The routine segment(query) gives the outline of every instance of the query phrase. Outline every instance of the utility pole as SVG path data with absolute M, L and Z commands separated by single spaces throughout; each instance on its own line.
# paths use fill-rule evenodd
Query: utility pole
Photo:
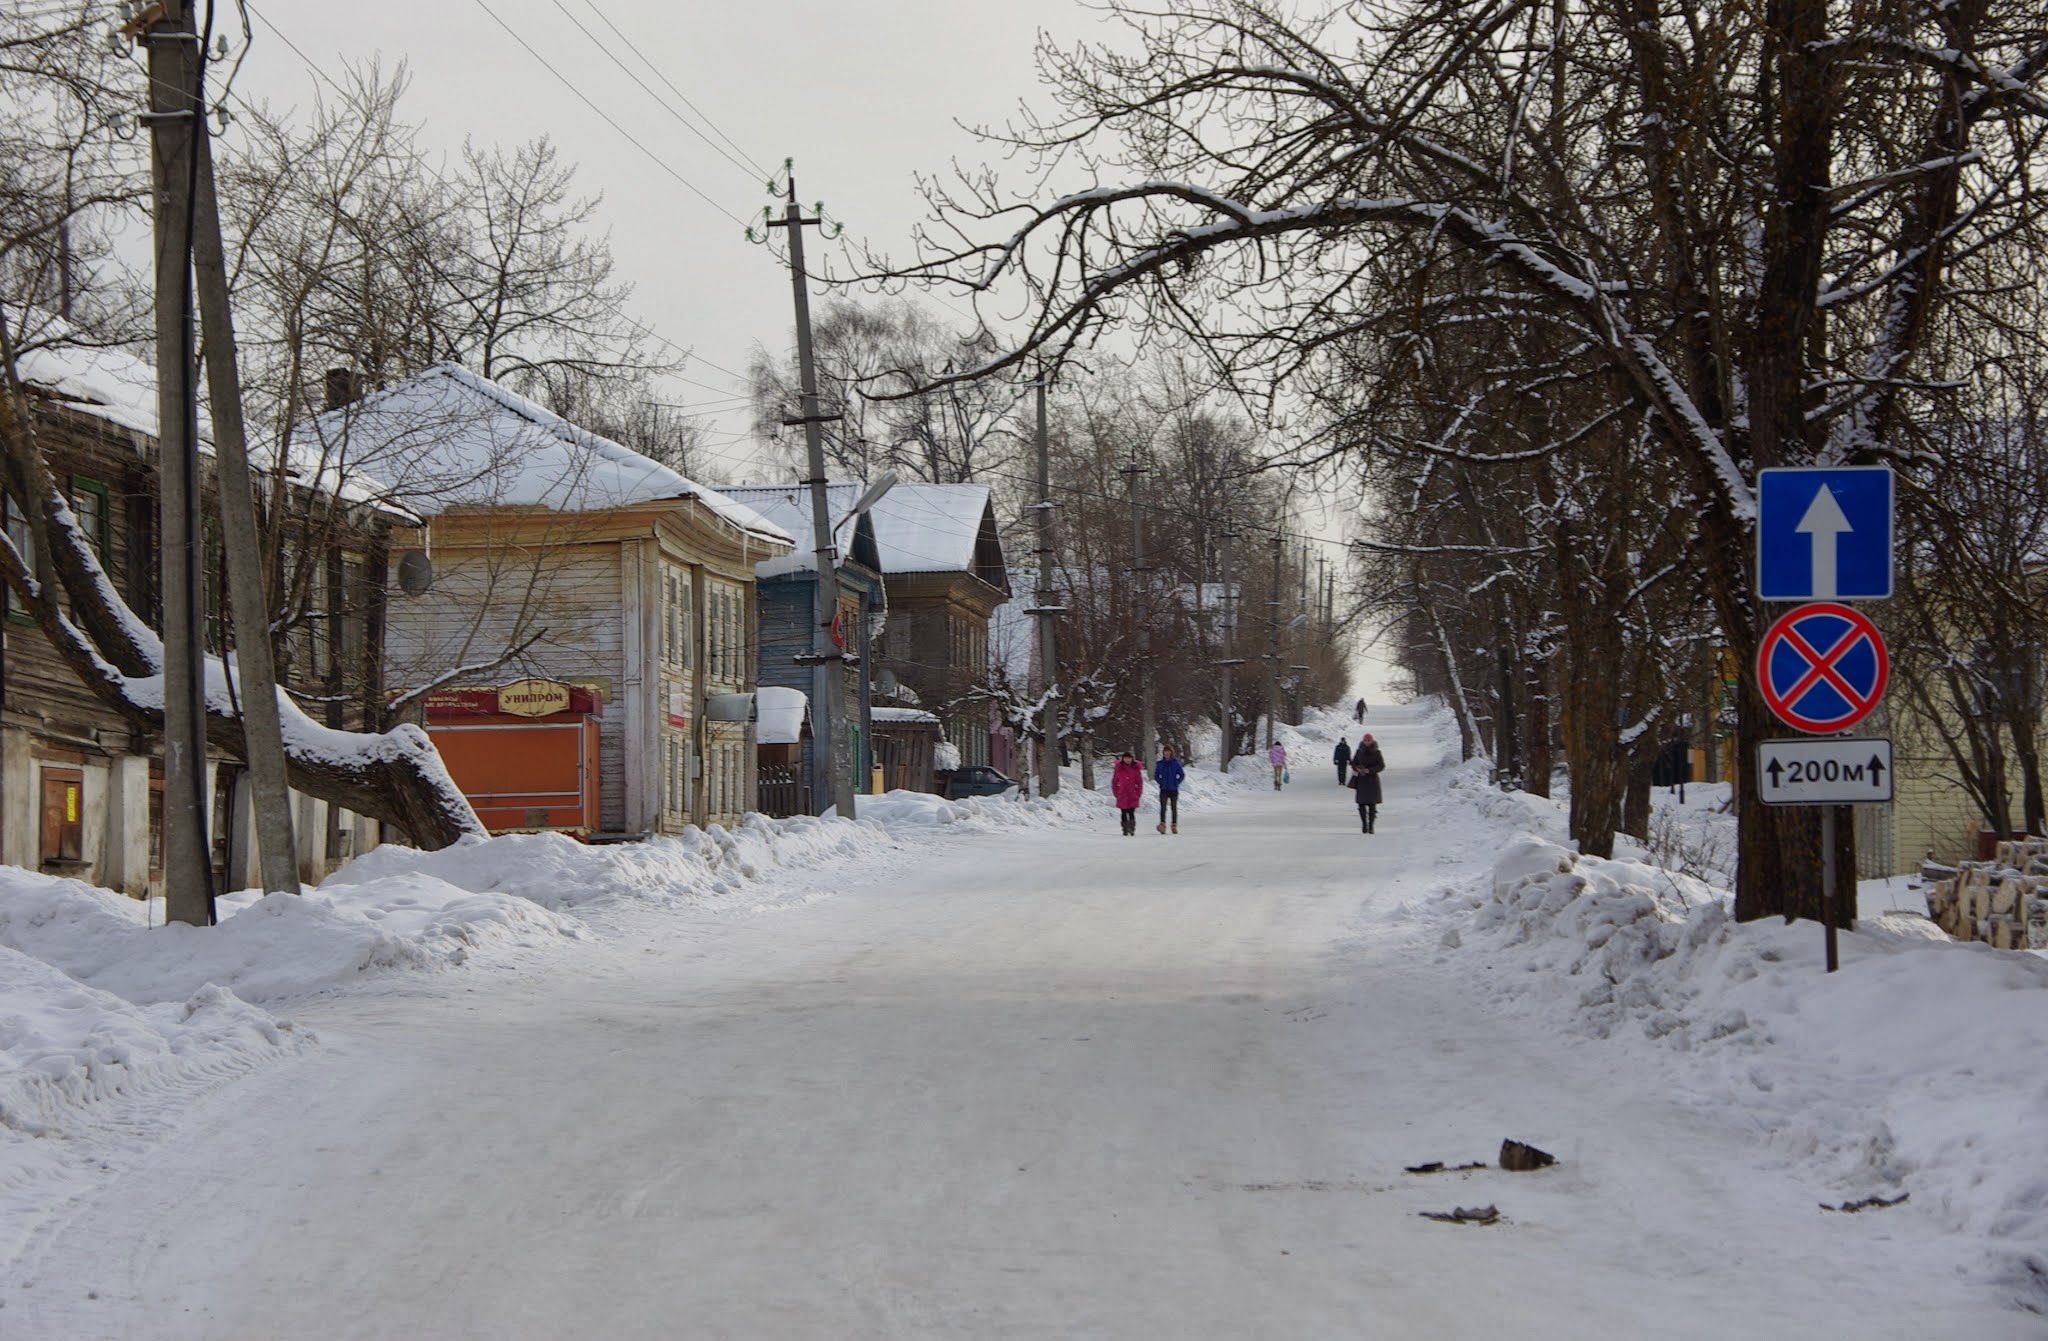
M 268 606 L 247 450 L 235 340 L 208 133 L 202 107 L 196 122 L 197 181 L 193 262 L 216 453 L 216 481 L 234 637 L 234 661 L 262 883 L 265 892 L 298 893 L 299 887 L 286 758 L 283 745 Z
M 1237 534 L 1227 525 L 1221 533 L 1221 589 L 1220 597 L 1222 628 L 1221 684 L 1219 770 L 1228 774 L 1234 746 L 1233 714 L 1234 710 L 1233 669 L 1244 660 L 1234 655 L 1235 649 L 1237 593 L 1234 584 L 1232 561 L 1232 542 Z
M 1054 603 L 1054 535 L 1052 515 L 1054 505 L 1050 493 L 1049 438 L 1047 416 L 1047 377 L 1043 370 L 1032 384 L 1036 392 L 1036 439 L 1039 494 L 1037 528 L 1038 583 L 1034 608 L 1028 612 L 1037 619 L 1040 678 L 1033 688 L 1039 695 L 1040 730 L 1039 791 L 1041 796 L 1056 795 L 1060 787 L 1060 752 L 1056 703 L 1060 693 L 1057 653 L 1056 619 L 1061 610 Z
M 1138 661 L 1141 695 L 1141 756 L 1148 764 L 1158 756 L 1153 679 L 1150 663 L 1150 569 L 1146 564 L 1140 513 L 1139 478 L 1145 473 L 1134 448 L 1130 465 L 1120 471 L 1128 479 L 1129 517 L 1134 587 L 1143 594 L 1138 611 Z
M 855 793 L 845 729 L 844 651 L 832 644 L 832 630 L 838 611 L 837 555 L 830 518 L 821 424 L 841 418 L 819 410 L 803 249 L 803 227 L 821 225 L 822 217 L 804 217 L 797 201 L 793 171 L 789 175 L 784 219 L 765 219 L 766 226 L 787 228 L 799 358 L 800 414 L 783 420 L 785 426 L 801 424 L 805 432 L 815 548 L 814 617 L 809 661 L 812 667 L 814 744 L 817 765 L 827 775 L 831 803 L 843 820 L 856 818 Z
M 148 51 L 150 111 L 141 118 L 151 133 L 159 458 L 161 615 L 164 662 L 164 880 L 167 920 L 209 926 L 216 920 L 207 830 L 203 566 L 199 556 L 201 483 L 197 450 L 195 308 L 191 262 L 200 78 L 204 52 L 187 0 L 166 0 L 154 22 L 133 32 Z
M 1267 726 L 1266 743 L 1269 750 L 1276 740 L 1280 693 L 1278 677 L 1281 623 L 1279 616 L 1281 606 L 1280 589 L 1284 540 L 1280 534 L 1273 536 L 1271 595 L 1268 603 L 1270 620 L 1269 649 L 1265 656 L 1267 664 Z

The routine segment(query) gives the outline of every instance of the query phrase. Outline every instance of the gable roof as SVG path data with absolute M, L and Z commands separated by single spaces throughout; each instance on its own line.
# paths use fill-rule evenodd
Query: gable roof
M 409 508 L 428 517 L 456 507 L 533 507 L 558 512 L 598 511 L 672 499 L 693 499 L 741 533 L 786 545 L 794 538 L 759 513 L 620 444 L 576 426 L 534 402 L 454 363 L 430 367 L 414 378 L 317 417 L 301 435 L 344 463 L 338 470 L 375 473 Z
M 719 493 L 751 509 L 793 536 L 796 549 L 790 554 L 756 563 L 756 577 L 764 580 L 793 573 L 812 573 L 817 565 L 809 488 L 797 482 L 783 485 L 720 485 Z M 846 558 L 875 572 L 882 572 L 871 515 L 860 516 L 849 542 L 845 528 L 845 515 L 857 500 L 863 486 L 852 481 L 827 484 L 827 508 Z
M 923 573 L 966 573 L 1008 595 L 1010 587 L 988 486 L 980 484 L 941 484 L 898 482 L 871 508 L 861 529 L 871 534 L 875 565 L 884 576 Z M 761 510 L 798 535 L 800 551 L 812 546 L 808 490 L 803 484 L 724 486 L 724 493 Z M 828 483 L 828 505 L 834 517 L 841 520 L 864 486 L 857 482 Z M 807 553 L 756 567 L 760 576 L 813 569 L 814 559 Z M 854 559 L 869 562 L 860 552 L 861 535 L 856 534 Z
M 873 508 L 876 538 L 885 573 L 967 572 L 1008 593 L 1007 575 L 996 530 L 989 486 L 978 484 L 933 484 L 899 482 Z

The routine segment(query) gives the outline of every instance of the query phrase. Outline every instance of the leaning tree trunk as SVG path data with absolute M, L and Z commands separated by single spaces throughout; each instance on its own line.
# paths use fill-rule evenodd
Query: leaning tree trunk
M 6 490 L 30 521 L 33 554 L 25 556 L 0 536 L 0 576 L 85 688 L 144 732 L 162 732 L 163 652 L 159 639 L 119 598 L 78 526 L 40 454 L 13 369 L 11 350 L 0 349 L 9 386 L 0 390 L 0 462 Z M 403 724 L 381 734 L 349 732 L 316 724 L 280 693 L 288 779 L 293 789 L 398 827 L 418 846 L 437 849 L 485 831 L 422 728 Z M 209 657 L 209 685 L 206 729 L 210 744 L 245 759 L 244 727 L 227 690 L 227 670 L 219 657 Z M 56 582 L 40 580 L 41 573 L 55 573 Z

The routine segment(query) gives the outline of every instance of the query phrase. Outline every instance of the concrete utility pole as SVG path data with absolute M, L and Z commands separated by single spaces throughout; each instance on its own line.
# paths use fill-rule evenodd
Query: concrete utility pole
M 195 200 L 194 267 L 216 454 L 216 479 L 234 635 L 235 664 L 262 884 L 266 892 L 298 893 L 299 887 L 286 758 L 283 745 L 263 564 L 247 453 L 236 349 L 210 148 L 202 107 L 197 123 L 198 174 Z
M 208 926 L 216 920 L 207 828 L 203 568 L 199 552 L 201 482 L 197 450 L 195 310 L 191 263 L 202 47 L 186 0 L 166 0 L 156 21 L 135 34 L 148 51 L 150 110 L 142 119 L 151 132 L 159 455 L 161 627 L 164 655 L 164 881 L 167 919 Z
M 1137 591 L 1143 594 L 1138 611 L 1138 661 L 1141 695 L 1141 758 L 1148 764 L 1158 756 L 1153 677 L 1150 661 L 1150 570 L 1145 560 L 1138 480 L 1146 471 L 1138 462 L 1134 450 L 1130 465 L 1120 471 L 1128 480 L 1129 512 L 1133 583 Z
M 1039 494 L 1037 528 L 1038 586 L 1032 615 L 1037 619 L 1040 677 L 1033 690 L 1041 695 L 1040 713 L 1041 755 L 1039 762 L 1040 796 L 1056 795 L 1060 788 L 1057 698 L 1060 691 L 1058 668 L 1056 619 L 1061 610 L 1054 602 L 1054 535 L 1052 515 L 1054 505 L 1050 493 L 1049 438 L 1047 418 L 1047 380 L 1043 372 L 1031 385 L 1036 389 L 1036 439 Z
M 1281 623 L 1279 616 L 1281 605 L 1280 590 L 1284 541 L 1281 535 L 1276 534 L 1273 538 L 1271 594 L 1268 602 L 1270 630 L 1269 650 L 1265 655 L 1267 666 L 1267 725 L 1266 742 L 1268 749 L 1275 743 L 1280 706 L 1280 692 L 1278 680 Z
M 812 666 L 814 751 L 820 770 L 827 775 L 832 807 L 844 819 L 856 818 L 855 792 L 845 728 L 844 650 L 833 644 L 832 633 L 838 610 L 837 554 L 830 519 L 821 425 L 841 418 L 819 411 L 803 246 L 803 227 L 823 224 L 821 217 L 804 217 L 797 201 L 792 170 L 789 177 L 784 219 L 766 221 L 768 227 L 787 228 L 799 358 L 800 415 L 783 419 L 785 426 L 801 424 L 805 432 L 815 547 L 814 623 L 809 660 Z

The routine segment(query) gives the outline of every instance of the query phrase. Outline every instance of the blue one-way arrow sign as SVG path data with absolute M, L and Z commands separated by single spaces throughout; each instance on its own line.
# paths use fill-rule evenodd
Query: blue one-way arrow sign
M 1889 467 L 1772 468 L 1759 472 L 1758 583 L 1762 599 L 1794 601 L 1883 599 L 1892 596 L 1893 479 Z

